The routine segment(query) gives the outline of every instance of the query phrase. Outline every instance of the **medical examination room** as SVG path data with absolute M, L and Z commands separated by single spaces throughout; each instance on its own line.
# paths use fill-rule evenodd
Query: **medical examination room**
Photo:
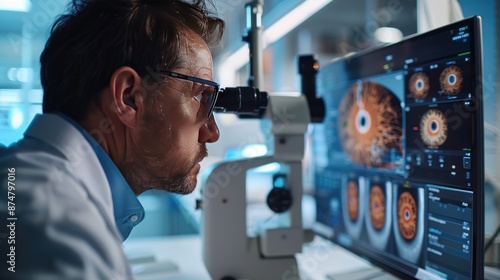
M 275 280 L 500 279 L 500 17 L 500 1 L 493 0 L 0 0 L 0 279 Z

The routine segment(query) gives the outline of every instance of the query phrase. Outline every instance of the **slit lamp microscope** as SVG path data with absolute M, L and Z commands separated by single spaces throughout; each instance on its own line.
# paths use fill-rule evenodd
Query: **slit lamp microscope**
M 295 253 L 301 253 L 303 244 L 312 239 L 312 234 L 303 228 L 302 219 L 303 174 L 302 163 L 305 146 L 305 134 L 310 122 L 322 122 L 325 108 L 323 101 L 315 96 L 316 90 L 315 76 L 318 70 L 318 63 L 313 56 L 299 56 L 298 61 L 302 94 L 268 94 L 258 89 L 261 85 L 262 77 L 262 29 L 260 25 L 262 12 L 262 0 L 246 3 L 248 22 L 247 35 L 242 38 L 249 44 L 250 56 L 250 77 L 248 87 L 224 88 L 220 93 L 215 106 L 216 112 L 237 114 L 241 118 L 261 118 L 264 134 L 271 136 L 267 144 L 268 152 L 265 156 L 220 162 L 212 165 L 204 172 L 201 184 L 202 196 L 202 232 L 203 260 L 211 278 L 216 280 L 245 279 L 300 279 Z M 258 224 L 256 232 L 250 236 L 247 232 L 247 208 L 246 193 L 247 171 L 271 163 L 280 163 L 280 171 L 274 175 L 266 201 L 269 208 L 275 213 L 274 218 Z

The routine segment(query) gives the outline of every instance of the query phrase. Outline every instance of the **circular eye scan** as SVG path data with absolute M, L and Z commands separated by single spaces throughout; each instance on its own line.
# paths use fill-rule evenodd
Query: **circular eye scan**
M 461 69 L 457 66 L 453 65 L 445 68 L 441 74 L 439 79 L 440 81 L 441 88 L 446 95 L 455 95 L 459 93 L 462 84 L 463 78 Z
M 410 78 L 408 87 L 412 97 L 416 99 L 423 99 L 427 96 L 429 89 L 429 79 L 427 75 L 423 72 L 418 72 L 413 74 Z
M 348 211 L 349 217 L 351 221 L 356 221 L 358 217 L 359 209 L 359 191 L 358 184 L 353 180 L 349 180 L 348 183 L 347 201 Z
M 411 240 L 415 235 L 417 227 L 417 206 L 414 198 L 409 192 L 405 191 L 400 196 L 398 202 L 398 219 L 399 231 L 403 238 L 407 240 Z
M 369 201 L 370 207 L 370 214 L 371 222 L 374 228 L 378 230 L 382 229 L 385 223 L 385 196 L 383 191 L 381 187 L 377 185 L 375 185 L 371 188 Z
M 392 150 L 401 151 L 402 123 L 402 111 L 399 99 L 388 89 L 378 83 L 365 81 L 365 82 L 360 81 L 350 87 L 343 97 L 339 107 L 339 133 L 343 149 L 354 163 L 361 165 L 389 168 L 393 166 L 393 162 L 388 162 L 387 157 L 388 152 Z
M 420 135 L 423 142 L 427 145 L 429 149 L 436 149 L 446 141 L 448 133 L 447 132 L 447 121 L 443 113 L 436 109 L 429 109 L 423 116 L 420 122 Z

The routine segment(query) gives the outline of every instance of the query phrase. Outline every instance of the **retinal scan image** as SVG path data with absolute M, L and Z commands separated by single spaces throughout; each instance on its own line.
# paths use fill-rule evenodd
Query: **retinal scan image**
M 395 94 L 385 87 L 375 82 L 359 80 L 357 83 L 352 85 L 344 95 L 340 103 L 338 121 L 339 133 L 343 149 L 353 162 L 359 165 L 371 167 L 392 168 L 394 164 L 390 158 L 391 151 L 402 152 L 401 136 L 402 138 L 402 112 L 400 101 Z
M 437 149 L 446 141 L 448 134 L 448 130 L 447 121 L 444 115 L 440 110 L 436 109 L 430 109 L 425 112 L 421 119 L 420 124 L 420 134 L 422 141 L 426 144 L 429 149 Z
M 411 95 L 414 99 L 422 99 L 426 98 L 429 92 L 430 85 L 429 84 L 429 79 L 428 75 L 424 72 L 417 72 L 413 74 L 412 75 L 408 83 L 408 88 Z
M 458 66 L 454 65 L 453 65 L 446 67 L 442 72 L 439 78 L 440 82 L 440 85 L 442 90 L 445 95 L 455 95 L 459 93 L 461 88 L 463 79 L 461 70 Z
M 463 61 L 443 61 L 440 63 L 432 63 L 411 68 L 406 71 L 406 88 L 407 92 L 406 97 L 410 103 L 421 104 L 431 102 L 455 100 L 461 98 L 467 98 L 471 93 L 471 81 L 463 79 L 470 74 L 470 70 L 465 66 Z

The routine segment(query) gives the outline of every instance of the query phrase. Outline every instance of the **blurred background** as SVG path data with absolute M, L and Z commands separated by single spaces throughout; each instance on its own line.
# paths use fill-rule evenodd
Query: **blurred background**
M 498 56 L 499 42 L 499 2 L 494 0 L 461 0 L 457 1 L 441 0 L 306 0 L 264 0 L 262 24 L 264 28 L 264 80 L 261 89 L 268 92 L 299 91 L 300 87 L 295 58 L 300 54 L 315 54 L 321 66 L 334 58 L 387 43 L 396 42 L 407 36 L 428 30 L 456 20 L 458 3 L 464 17 L 479 15 L 483 18 L 484 58 L 484 85 L 487 197 L 487 212 L 486 233 L 493 231 L 498 223 L 495 197 L 500 190 L 498 173 L 500 169 L 499 138 L 499 124 L 500 60 Z M 7 145 L 20 139 L 34 115 L 41 112 L 42 91 L 39 79 L 39 57 L 55 17 L 66 9 L 67 0 L 0 0 L 0 144 Z M 146 218 L 132 233 L 131 238 L 137 237 L 194 234 L 199 232 L 200 214 L 195 208 L 195 200 L 202 197 L 198 191 L 183 197 L 166 193 L 151 191 L 139 196 L 146 210 Z M 214 62 L 214 79 L 224 87 L 231 86 L 247 85 L 248 73 L 248 47 L 242 40 L 246 26 L 245 5 L 249 0 L 215 0 L 217 11 L 226 22 L 226 32 L 221 45 L 213 50 Z M 202 163 L 204 167 L 223 159 L 260 155 L 266 153 L 259 120 L 241 120 L 234 116 L 218 114 L 216 118 L 221 131 L 220 141 L 209 146 L 210 157 Z M 248 199 L 258 200 L 263 196 L 259 192 Z

